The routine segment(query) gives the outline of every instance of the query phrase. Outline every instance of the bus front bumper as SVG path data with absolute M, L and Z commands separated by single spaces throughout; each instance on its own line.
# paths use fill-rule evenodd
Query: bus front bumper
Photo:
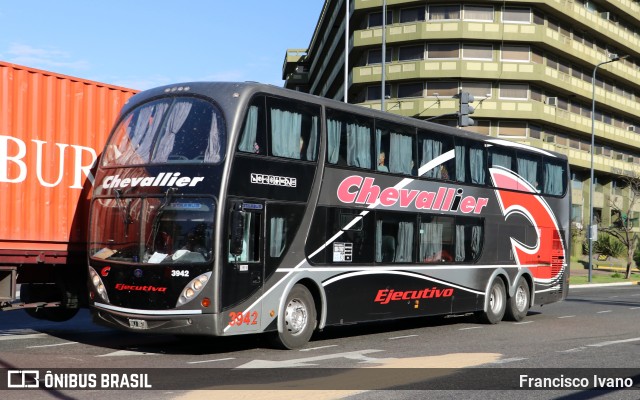
M 101 325 L 134 332 L 149 333 L 222 336 L 223 329 L 218 329 L 218 314 L 204 313 L 200 310 L 139 310 L 129 309 L 97 303 L 90 306 L 94 322 Z

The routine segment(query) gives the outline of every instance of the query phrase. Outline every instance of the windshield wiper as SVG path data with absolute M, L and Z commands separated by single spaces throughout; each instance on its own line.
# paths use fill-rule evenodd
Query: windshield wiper
M 168 206 L 173 197 L 173 194 L 178 190 L 175 188 L 168 188 L 165 194 L 162 204 L 159 206 L 154 219 L 151 231 L 151 235 L 147 238 L 147 248 L 150 244 L 150 241 L 156 238 L 159 230 L 162 216 L 164 212 L 164 208 Z
M 123 221 L 124 225 L 126 226 L 132 223 L 132 220 L 129 214 L 129 206 L 131 202 L 125 205 L 122 198 L 122 194 L 121 189 L 114 189 L 115 194 L 116 204 L 121 212 L 122 213 Z M 127 233 L 125 230 L 125 237 L 127 237 Z

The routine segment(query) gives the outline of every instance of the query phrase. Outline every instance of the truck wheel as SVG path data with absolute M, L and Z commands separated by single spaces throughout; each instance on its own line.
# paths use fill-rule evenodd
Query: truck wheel
M 505 313 L 506 305 L 506 291 L 502 278 L 496 277 L 492 283 L 489 292 L 489 300 L 488 309 L 485 311 L 477 312 L 476 315 L 480 321 L 480 322 L 488 324 L 495 324 L 501 321 Z
M 27 304 L 31 303 L 61 301 L 63 294 L 53 285 L 44 285 L 22 284 L 20 288 L 20 297 L 21 301 Z M 80 308 L 69 308 L 61 306 L 62 307 L 53 307 L 25 308 L 26 313 L 30 316 L 37 319 L 58 322 L 64 322 L 74 317 L 78 312 Z M 68 292 L 63 295 L 70 295 Z
M 283 318 L 284 327 L 283 332 L 273 332 L 273 341 L 276 346 L 285 349 L 295 349 L 304 346 L 310 339 L 316 327 L 317 319 L 317 314 L 313 297 L 307 288 L 297 283 L 292 289 L 288 295 L 283 309 L 280 313 L 280 318 Z
M 512 321 L 521 321 L 527 315 L 530 305 L 530 290 L 527 281 L 522 277 L 520 277 L 517 284 L 516 290 L 514 296 L 508 298 L 505 315 L 505 319 Z

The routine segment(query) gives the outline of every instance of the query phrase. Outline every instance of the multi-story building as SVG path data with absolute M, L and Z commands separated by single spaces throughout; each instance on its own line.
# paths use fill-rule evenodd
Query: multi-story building
M 344 101 L 346 10 L 349 6 L 348 79 L 348 102 L 416 118 L 438 118 L 437 122 L 456 125 L 457 118 L 449 116 L 458 110 L 457 94 L 463 90 L 474 95 L 475 125 L 464 128 L 483 134 L 522 142 L 569 155 L 572 171 L 573 220 L 578 231 L 588 225 L 592 121 L 595 128 L 594 165 L 595 177 L 594 213 L 596 221 L 607 226 L 616 218 L 612 201 L 624 208 L 629 201 L 628 190 L 624 186 L 624 176 L 640 176 L 640 2 L 636 0 L 527 0 L 481 1 L 349 0 L 326 0 L 308 49 L 288 49 L 283 69 L 286 87 Z M 386 28 L 383 35 L 383 7 L 386 7 Z M 381 97 L 383 80 L 385 84 L 385 97 Z M 591 83 L 596 69 L 595 89 Z M 634 216 L 640 215 L 640 204 Z

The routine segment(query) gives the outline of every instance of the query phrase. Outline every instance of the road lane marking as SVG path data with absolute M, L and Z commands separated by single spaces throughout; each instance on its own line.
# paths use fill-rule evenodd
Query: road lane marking
M 68 345 L 76 344 L 79 342 L 66 342 L 62 343 L 52 344 L 44 345 L 28 346 L 25 348 L 39 348 L 52 347 Z
M 140 351 L 124 350 L 120 350 L 114 352 L 95 356 L 97 357 L 101 357 L 120 356 L 124 356 L 143 355 L 159 355 L 156 353 L 151 353 Z
M 609 341 L 592 344 L 587 345 L 587 346 L 592 347 L 601 347 L 618 344 L 625 343 L 640 341 L 640 337 L 636 338 L 633 338 L 614 341 Z
M 417 337 L 419 335 L 404 335 L 406 336 L 401 336 L 388 338 L 388 340 L 395 340 L 409 338 L 413 337 Z
M 311 366 L 317 365 L 316 361 L 321 361 L 341 358 L 345 358 L 362 362 L 373 363 L 383 363 L 388 361 L 388 359 L 377 359 L 366 356 L 365 354 L 384 351 L 382 350 L 369 349 L 350 352 L 344 352 L 324 355 L 320 356 L 277 361 L 261 360 L 253 360 L 238 367 L 235 368 L 239 369 L 252 368 L 289 368 Z
M 569 315 L 567 316 L 561 316 L 557 318 L 559 319 L 572 318 L 576 316 L 574 315 Z
M 402 359 L 380 359 L 381 365 L 372 368 L 385 368 L 383 373 L 375 375 L 380 378 L 373 382 L 368 374 L 362 374 L 361 370 L 345 369 L 340 373 L 331 376 L 331 382 L 341 387 L 360 387 L 368 389 L 332 389 L 328 387 L 326 377 L 311 378 L 286 382 L 281 383 L 286 386 L 286 398 L 300 398 L 318 400 L 337 400 L 374 390 L 387 390 L 425 381 L 425 370 L 428 378 L 444 378 L 448 376 L 455 380 L 455 370 L 487 364 L 500 358 L 503 354 L 485 353 L 457 353 L 438 356 L 427 356 Z M 180 395 L 176 400 L 197 400 L 205 398 L 243 398 L 255 400 L 279 400 L 283 398 L 284 390 L 273 389 L 269 390 L 261 389 L 264 385 L 257 383 L 247 382 L 240 387 L 232 385 L 203 388 Z M 317 390 L 308 388 L 326 386 L 326 389 Z
M 523 322 L 518 322 L 512 323 L 515 325 L 520 325 L 532 323 L 534 321 L 521 321 Z
M 581 346 L 581 347 L 566 350 L 558 351 L 556 352 L 560 353 L 568 353 L 579 352 L 587 349 L 587 347 Z
M 43 333 L 37 333 L 35 334 L 14 335 L 0 335 L 0 341 L 27 339 L 29 339 L 40 338 L 48 336 L 47 334 Z
M 506 359 L 502 359 L 491 362 L 491 364 L 503 364 L 520 361 L 525 360 L 527 360 L 527 358 L 508 358 Z
M 337 347 L 339 345 L 325 345 L 327 346 L 322 346 L 310 348 L 301 349 L 298 351 L 303 352 L 312 351 L 329 348 L 333 347 Z
M 467 330 L 478 329 L 482 329 L 482 327 L 478 327 L 480 326 L 476 327 L 471 327 L 461 328 L 458 330 Z
M 217 362 L 224 361 L 233 360 L 236 358 L 228 357 L 230 358 L 226 358 L 209 360 L 195 361 L 187 362 L 187 364 L 197 364 L 204 363 Z
M 605 313 L 609 313 L 613 311 L 611 310 L 604 310 L 602 311 L 598 311 L 597 314 Z

